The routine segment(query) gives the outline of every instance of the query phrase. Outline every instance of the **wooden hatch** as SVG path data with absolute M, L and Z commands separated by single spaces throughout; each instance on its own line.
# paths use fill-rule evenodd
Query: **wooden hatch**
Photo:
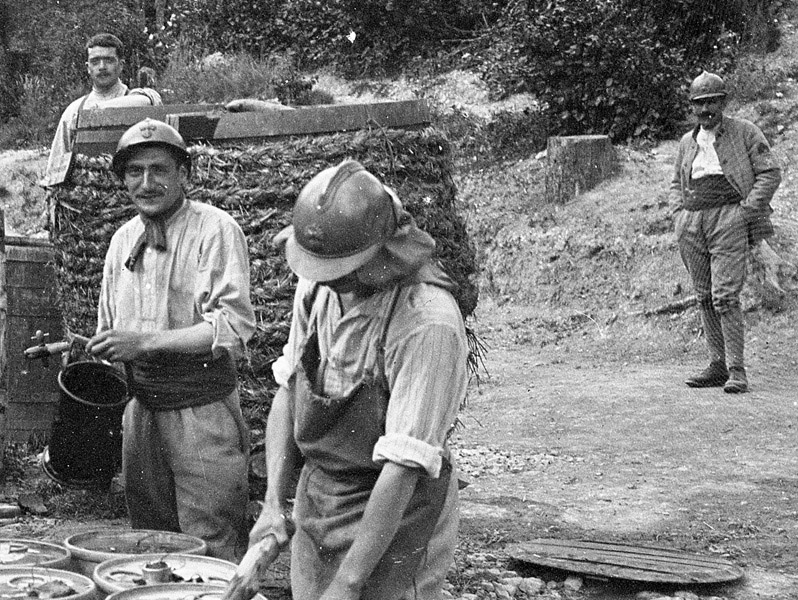
M 589 576 L 630 581 L 681 584 L 709 584 L 730 582 L 742 578 L 744 572 L 731 562 L 718 558 L 658 547 L 607 542 L 548 539 L 537 539 L 531 541 L 514 544 L 508 547 L 507 551 L 514 560 L 536 566 L 563 570 Z

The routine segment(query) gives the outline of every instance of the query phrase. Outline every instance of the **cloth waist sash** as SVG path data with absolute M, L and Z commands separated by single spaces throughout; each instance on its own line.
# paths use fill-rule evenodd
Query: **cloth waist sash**
M 685 200 L 683 205 L 686 210 L 695 211 L 710 208 L 714 208 L 729 204 L 735 204 L 741 202 L 743 198 L 724 175 L 710 175 L 696 179 L 691 179 L 691 187 L 694 194 L 689 194 Z
M 237 372 L 230 356 L 226 353 L 215 359 L 208 355 L 193 355 L 174 353 L 163 353 L 152 359 L 131 362 L 126 367 L 128 383 L 133 395 L 150 410 L 174 410 L 211 403 L 226 397 L 234 390 L 237 384 Z

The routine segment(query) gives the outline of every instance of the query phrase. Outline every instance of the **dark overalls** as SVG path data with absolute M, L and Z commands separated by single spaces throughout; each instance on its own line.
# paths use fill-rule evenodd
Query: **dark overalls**
M 385 373 L 385 341 L 399 291 L 397 287 L 383 323 L 376 354 L 376 364 L 369 368 L 351 395 L 341 398 L 327 397 L 318 384 L 325 365 L 319 349 L 316 318 L 312 314 L 305 345 L 300 351 L 301 360 L 293 379 L 292 408 L 295 440 L 306 461 L 298 484 L 294 514 L 298 530 L 293 538 L 291 571 L 293 596 L 297 600 L 314 600 L 320 597 L 334 577 L 343 558 L 357 536 L 365 509 L 382 467 L 371 459 L 374 445 L 385 432 L 385 420 L 390 394 Z M 365 585 L 361 598 L 365 600 L 391 600 L 400 598 L 405 591 L 415 587 L 417 572 L 427 557 L 432 536 L 450 489 L 452 464 L 444 459 L 440 477 L 435 480 L 424 473 L 420 477 L 395 537 Z

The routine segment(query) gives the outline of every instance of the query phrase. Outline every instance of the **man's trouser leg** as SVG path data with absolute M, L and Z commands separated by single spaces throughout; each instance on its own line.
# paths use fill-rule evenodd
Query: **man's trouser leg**
M 681 258 L 691 278 L 698 302 L 701 316 L 702 327 L 705 335 L 710 358 L 710 362 L 720 362 L 725 364 L 725 344 L 720 316 L 713 305 L 712 284 L 712 257 L 707 238 L 704 231 L 704 211 L 683 211 L 679 215 L 676 226 L 676 232 Z
M 177 515 L 172 474 L 168 464 L 166 447 L 160 440 L 155 413 L 146 409 L 134 398 L 126 406 L 123 418 L 123 481 L 131 524 L 133 529 L 148 529 L 179 532 L 180 526 Z
M 740 297 L 746 277 L 746 262 L 748 246 L 747 231 L 739 205 L 734 204 L 715 209 L 711 230 L 707 233 L 712 260 L 712 298 L 714 307 L 720 318 L 725 346 L 726 360 L 730 368 L 744 368 L 744 322 L 740 301 Z
M 233 561 L 240 559 L 246 548 L 248 529 L 245 512 L 248 496 L 247 466 L 248 434 L 238 403 L 238 395 L 236 391 L 225 400 L 187 409 L 153 412 L 138 406 L 130 407 L 125 416 L 123 470 L 132 526 L 136 528 L 154 528 L 180 531 L 201 538 L 209 544 L 209 555 Z

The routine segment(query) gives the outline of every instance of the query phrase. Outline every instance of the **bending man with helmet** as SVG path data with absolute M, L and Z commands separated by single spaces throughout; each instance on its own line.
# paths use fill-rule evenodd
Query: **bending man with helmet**
M 416 226 L 392 190 L 353 160 L 317 173 L 300 193 L 293 210 L 293 224 L 275 239 L 284 242 L 287 261 L 298 277 L 289 341 L 272 369 L 279 386 L 270 412 L 266 434 L 268 483 L 263 510 L 249 537 L 251 546 L 271 532 L 285 545 L 289 538 L 286 497 L 289 476 L 299 452 L 305 459 L 292 512 L 297 527 L 291 545 L 292 597 L 303 600 L 437 598 L 454 553 L 458 521 L 456 479 L 446 440 L 466 391 L 467 342 L 461 314 L 451 292 L 454 284 L 433 260 L 434 240 Z
M 113 235 L 106 257 L 99 305 L 97 334 L 90 340 L 86 351 L 101 359 L 124 363 L 131 399 L 123 416 L 123 478 L 132 527 L 189 533 L 206 541 L 211 555 L 229 560 L 240 558 L 246 545 L 248 431 L 240 410 L 234 359 L 242 355 L 255 326 L 249 295 L 248 249 L 243 233 L 231 216 L 217 208 L 185 198 L 184 188 L 192 165 L 185 143 L 176 130 L 163 122 L 147 119 L 128 129 L 120 139 L 111 168 L 123 180 L 138 214 Z
M 759 243 L 774 232 L 770 217 L 770 202 L 781 181 L 781 173 L 764 135 L 756 125 L 748 121 L 723 115 L 727 94 L 723 78 L 704 71 L 690 85 L 690 98 L 697 125 L 681 139 L 671 186 L 675 231 L 683 261 L 691 277 L 701 311 L 702 323 L 709 350 L 710 364 L 704 371 L 686 380 L 690 387 L 722 387 L 726 393 L 747 392 L 748 383 L 744 362 L 744 326 L 740 297 L 746 274 L 747 246 Z

